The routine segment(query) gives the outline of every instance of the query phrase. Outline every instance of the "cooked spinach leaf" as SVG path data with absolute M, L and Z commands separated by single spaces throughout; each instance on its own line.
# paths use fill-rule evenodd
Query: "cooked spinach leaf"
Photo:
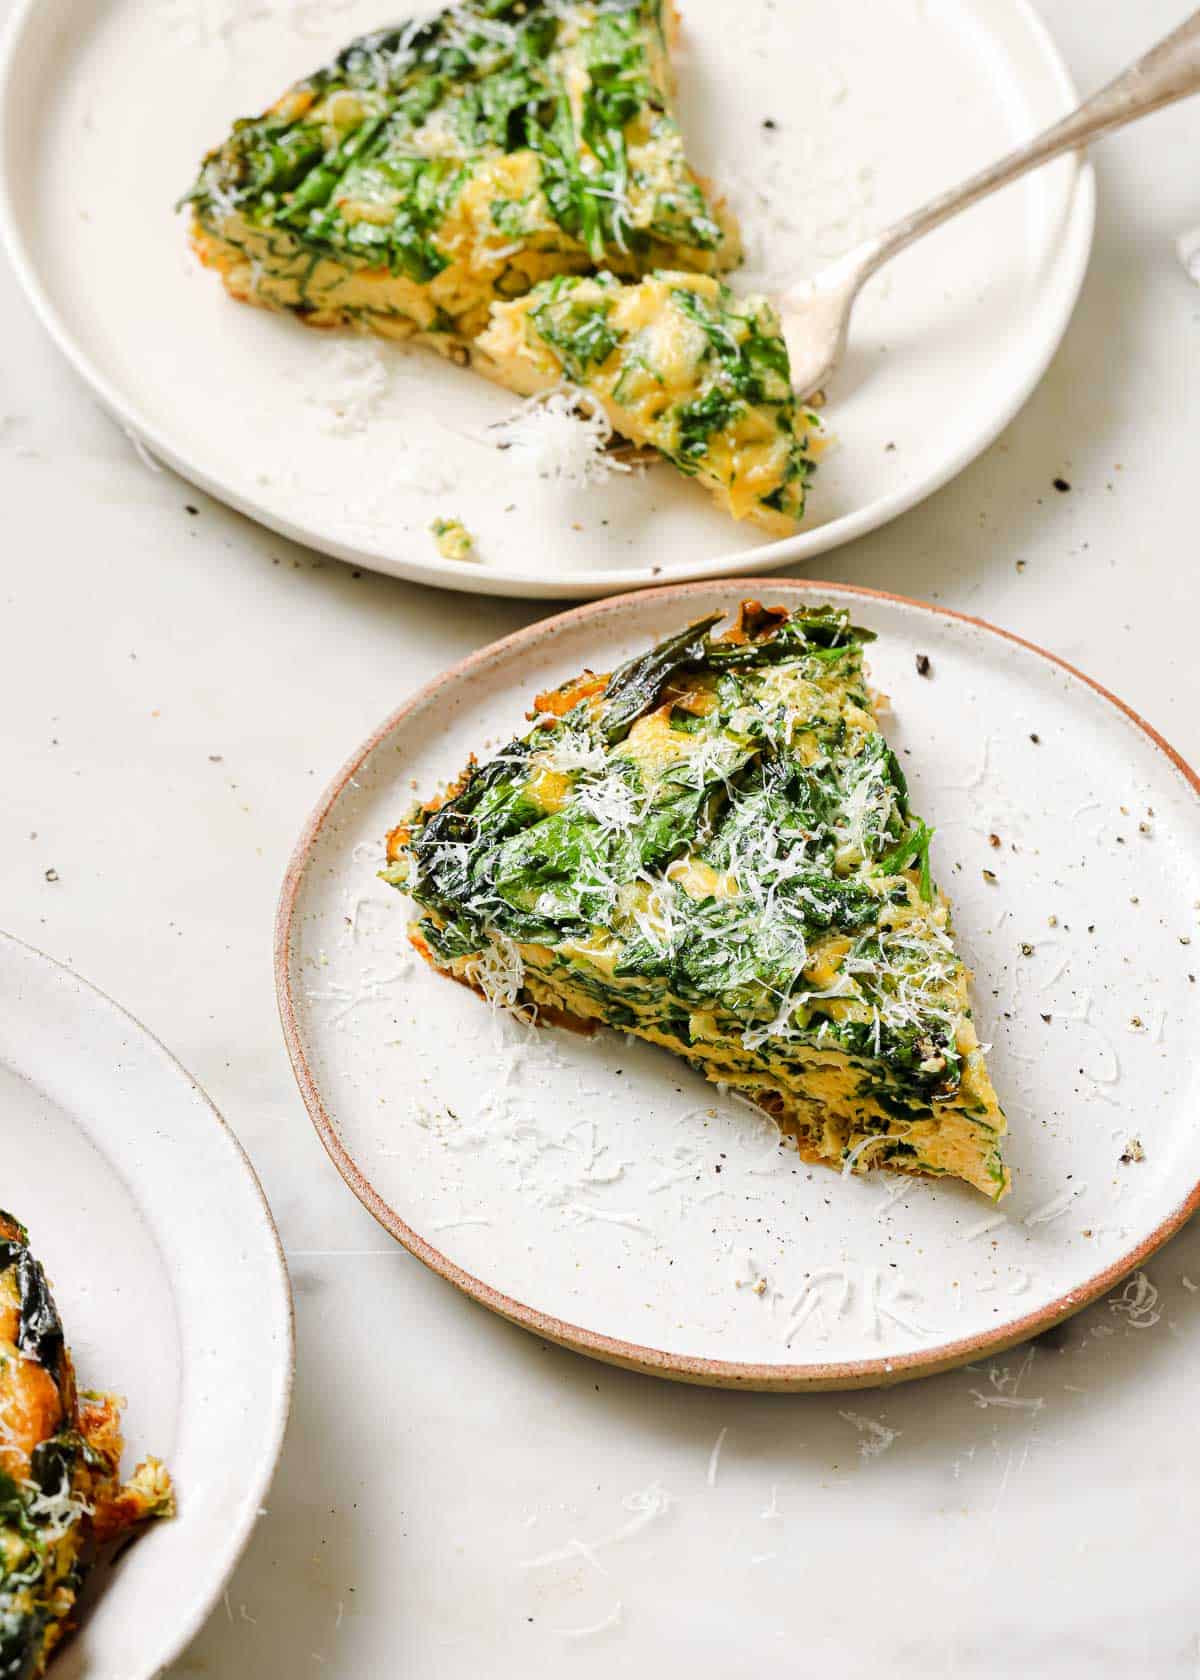
M 686 666 L 700 662 L 705 655 L 707 632 L 720 621 L 722 614 L 718 613 L 697 621 L 672 637 L 667 638 L 646 653 L 632 658 L 614 672 L 604 695 L 603 734 L 609 745 L 615 745 L 626 736 L 636 719 L 652 707 L 668 679 Z

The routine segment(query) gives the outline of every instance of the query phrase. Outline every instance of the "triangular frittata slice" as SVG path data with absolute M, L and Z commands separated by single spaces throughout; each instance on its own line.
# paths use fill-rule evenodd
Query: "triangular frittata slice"
M 467 0 L 448 10 L 355 40 L 332 64 L 291 87 L 263 116 L 238 121 L 228 139 L 206 157 L 191 195 L 194 247 L 238 298 L 294 312 L 316 326 L 357 323 L 396 338 L 419 335 L 459 358 L 485 325 L 491 302 L 517 296 L 548 275 L 602 266 L 633 277 L 662 266 L 705 271 L 730 267 L 740 256 L 736 225 L 687 164 L 675 110 L 668 48 L 675 17 L 669 0 Z
M 26 1232 L 11 1216 L 0 1211 L 0 1674 L 32 1680 L 43 1674 L 49 1656 L 72 1623 L 79 1592 L 97 1544 L 111 1540 L 147 1518 L 171 1514 L 174 1505 L 170 1479 L 159 1461 L 147 1458 L 127 1485 L 120 1482 L 120 1400 L 111 1394 L 77 1393 L 71 1358 L 43 1269 L 30 1251 Z
M 532 728 L 485 765 L 472 764 L 444 796 L 421 807 L 389 835 L 387 879 L 410 894 L 421 911 L 412 938 L 435 965 L 498 1001 L 554 1022 L 606 1023 L 672 1050 L 712 1080 L 748 1095 L 776 1118 L 807 1158 L 859 1173 L 876 1166 L 962 1178 L 995 1199 L 1009 1187 L 998 1144 L 1006 1128 L 971 1021 L 967 972 L 954 947 L 948 905 L 929 877 L 929 829 L 911 812 L 903 773 L 876 722 L 862 667 L 862 645 L 873 638 L 832 607 L 788 611 L 744 601 L 734 627 L 714 637 L 719 615 L 698 621 L 607 675 L 587 673 L 536 699 Z
M 528 397 L 568 384 L 586 390 L 603 409 L 614 431 L 637 444 L 656 448 L 685 473 L 696 477 L 735 518 L 748 519 L 776 535 L 789 535 L 803 514 L 807 483 L 815 464 L 811 446 L 820 428 L 815 415 L 796 401 L 791 384 L 788 352 L 777 313 L 765 296 L 738 296 L 715 277 L 663 270 L 634 283 L 623 283 L 611 274 L 554 277 L 516 301 L 493 305 L 489 326 L 477 342 L 476 369 Z

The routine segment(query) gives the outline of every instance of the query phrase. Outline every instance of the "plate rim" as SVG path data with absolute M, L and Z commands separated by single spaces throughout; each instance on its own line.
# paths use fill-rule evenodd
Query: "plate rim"
M 22 231 L 9 181 L 13 166 L 6 144 L 7 116 L 19 54 L 35 15 L 51 0 L 19 0 L 0 38 L 0 239 L 25 294 L 44 330 L 75 372 L 130 439 L 219 502 L 292 541 L 348 563 L 411 582 L 455 591 L 531 599 L 588 599 L 640 591 L 658 586 L 654 573 L 591 569 L 566 576 L 525 574 L 473 562 L 439 558 L 391 560 L 355 543 L 330 539 L 275 512 L 257 496 L 228 487 L 164 438 L 160 427 L 146 417 L 98 367 L 53 303 Z M 935 493 L 983 453 L 1021 410 L 1044 375 L 1070 325 L 1090 260 L 1096 221 L 1096 178 L 1089 154 L 1072 153 L 1071 178 L 1063 183 L 1063 229 L 1056 244 L 1051 273 L 1063 277 L 1058 307 L 1041 328 L 1041 339 L 1022 377 L 991 416 L 949 452 L 938 467 L 864 506 L 795 535 L 700 563 L 677 575 L 679 583 L 737 577 L 744 567 L 775 567 L 809 560 L 889 523 Z M 1056 83 L 1065 115 L 1079 100 L 1076 84 L 1049 28 L 1030 0 L 1003 0 L 1018 15 Z
M 154 1032 L 104 990 L 55 957 L 6 930 L 0 928 L 0 947 L 17 952 L 21 961 L 42 969 L 54 985 L 68 988 L 85 1008 L 99 1005 L 131 1029 L 135 1040 L 179 1080 L 216 1128 L 216 1134 L 241 1167 L 258 1202 L 270 1244 L 265 1248 L 276 1274 L 276 1305 L 282 1307 L 276 1327 L 281 1333 L 280 1385 L 268 1422 L 266 1447 L 228 1539 L 212 1582 L 200 1595 L 163 1647 L 152 1655 L 152 1666 L 139 1670 L 128 1680 L 153 1680 L 184 1653 L 209 1620 L 248 1546 L 280 1462 L 294 1394 L 296 1361 L 294 1299 L 285 1254 L 274 1216 L 255 1167 L 240 1138 L 199 1083 Z
M 453 1261 L 405 1221 L 378 1192 L 340 1136 L 307 1059 L 291 982 L 292 933 L 300 889 L 316 842 L 350 780 L 370 754 L 412 714 L 477 671 L 606 613 L 714 594 L 763 593 L 782 588 L 858 601 L 894 603 L 984 631 L 1034 654 L 1078 680 L 1135 725 L 1170 762 L 1200 800 L 1200 775 L 1150 723 L 1109 689 L 1054 652 L 979 617 L 893 592 L 822 580 L 745 577 L 684 583 L 593 601 L 538 621 L 472 652 L 418 688 L 381 723 L 341 766 L 312 810 L 291 853 L 281 887 L 275 922 L 273 953 L 278 1010 L 291 1065 L 312 1124 L 336 1169 L 366 1209 L 408 1252 L 476 1302 L 538 1336 L 610 1364 L 704 1386 L 792 1392 L 885 1386 L 951 1369 L 982 1356 L 995 1356 L 1049 1329 L 1094 1302 L 1165 1244 L 1200 1208 L 1200 1180 L 1142 1240 L 1084 1282 L 1040 1308 L 991 1331 L 884 1358 L 786 1363 L 730 1361 L 667 1351 L 587 1329 L 515 1299 Z

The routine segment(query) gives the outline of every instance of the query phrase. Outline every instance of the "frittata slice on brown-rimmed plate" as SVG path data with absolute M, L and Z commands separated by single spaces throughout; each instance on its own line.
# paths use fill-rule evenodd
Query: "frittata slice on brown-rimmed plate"
M 612 429 L 637 445 L 654 447 L 684 473 L 696 477 L 734 518 L 745 518 L 778 536 L 790 535 L 802 515 L 820 426 L 814 413 L 795 401 L 788 354 L 777 312 L 765 296 L 739 297 L 715 277 L 663 271 L 627 284 L 606 273 L 591 277 L 556 276 L 514 302 L 493 305 L 488 329 L 478 338 L 474 362 L 477 369 L 523 395 L 541 395 L 565 384 L 581 390 L 601 406 Z
M 35 1680 L 73 1620 L 78 1595 L 95 1550 L 152 1517 L 172 1514 L 173 1496 L 169 1474 L 153 1457 L 139 1465 L 129 1483 L 121 1483 L 120 1399 L 108 1393 L 78 1393 L 61 1323 L 42 1267 L 30 1251 L 26 1232 L 11 1215 L 0 1212 L 0 1675 L 5 1680 Z
M 833 607 L 791 611 L 744 602 L 733 628 L 715 635 L 720 614 L 697 622 L 608 674 L 587 673 L 536 699 L 530 730 L 485 764 L 472 763 L 443 796 L 413 810 L 388 837 L 386 879 L 411 895 L 420 912 L 411 937 L 433 964 L 494 1000 L 551 1023 L 607 1024 L 665 1047 L 771 1113 L 809 1159 L 859 1174 L 873 1167 L 962 1178 L 995 1200 L 1010 1187 L 999 1144 L 1006 1127 L 972 1023 L 967 972 L 954 946 L 948 903 L 930 878 L 929 829 L 911 810 L 904 776 L 878 725 L 863 673 L 862 646 L 873 638 Z
M 237 298 L 291 311 L 318 327 L 354 323 L 396 338 L 418 336 L 464 361 L 495 300 L 515 298 L 549 275 L 602 267 L 634 278 L 657 267 L 718 272 L 739 260 L 739 240 L 733 219 L 688 166 L 674 109 L 669 47 L 676 20 L 670 0 L 465 0 L 462 5 L 355 40 L 331 64 L 294 85 L 263 115 L 238 122 L 227 139 L 206 156 L 191 195 L 194 248 Z

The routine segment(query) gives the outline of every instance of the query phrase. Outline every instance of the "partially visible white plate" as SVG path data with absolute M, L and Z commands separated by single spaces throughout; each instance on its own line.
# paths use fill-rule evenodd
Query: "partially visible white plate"
M 426 1263 L 486 1305 L 540 1334 L 614 1362 L 693 1381 L 767 1388 L 839 1387 L 894 1381 L 1000 1351 L 1083 1307 L 1168 1238 L 1200 1201 L 1200 983 L 1200 783 L 1158 736 L 1110 695 L 1051 656 L 987 625 L 918 603 L 846 587 L 763 580 L 678 587 L 592 605 L 533 626 L 475 655 L 412 698 L 351 758 L 308 823 L 286 877 L 277 930 L 277 978 L 290 1053 L 313 1120 L 338 1168 L 375 1217 Z M 689 619 L 733 607 L 743 593 L 789 604 L 835 599 L 880 636 L 868 651 L 872 677 L 894 708 L 885 721 L 922 815 L 935 826 L 934 873 L 952 897 L 959 945 L 973 970 L 976 1016 L 1011 1129 L 1006 1149 L 1015 1188 L 1000 1210 L 963 1184 L 876 1175 L 844 1179 L 778 1149 L 774 1126 L 718 1093 L 674 1056 L 608 1031 L 591 1038 L 519 1026 L 425 966 L 405 943 L 406 903 L 376 879 L 384 835 L 425 791 L 518 732 L 531 696 L 587 666 L 601 671 Z
M 48 330 L 117 419 L 187 477 L 270 527 L 344 559 L 408 578 L 464 590 L 546 597 L 597 596 L 656 581 L 731 574 L 809 558 L 887 521 L 940 486 L 989 444 L 1029 395 L 1065 331 L 1090 251 L 1095 191 L 1089 166 L 1066 158 L 999 194 L 904 255 L 867 289 L 827 414 L 838 443 L 821 465 L 803 530 L 777 543 L 720 516 L 700 491 L 664 465 L 587 491 L 571 492 L 517 472 L 517 457 L 485 442 L 487 424 L 512 411 L 505 394 L 423 352 L 315 334 L 294 322 L 232 303 L 192 256 L 173 203 L 190 186 L 198 160 L 238 115 L 256 111 L 357 33 L 406 13 L 411 0 L 160 0 L 21 0 L 0 66 L 0 223 L 17 269 Z M 748 263 L 738 285 L 804 274 L 1062 115 L 1076 95 L 1048 33 L 1025 0 L 738 0 L 685 0 L 681 86 L 686 128 L 697 164 L 730 195 L 748 230 Z M 477 537 L 479 563 L 442 560 L 428 531 L 432 518 L 457 514 Z
M 290 1288 L 274 1224 L 249 1159 L 206 1097 L 161 1045 L 112 1001 L 51 959 L 5 934 L 0 939 L 0 1158 L 4 1163 L 0 1202 L 23 1222 L 52 1283 L 81 1385 L 125 1394 L 126 1466 L 150 1452 L 165 1460 L 177 1485 L 178 1515 L 153 1527 L 115 1563 L 97 1566 L 81 1627 L 53 1663 L 55 1680 L 149 1680 L 182 1651 L 215 1604 L 257 1520 L 275 1469 L 288 1413 L 293 1361 Z

